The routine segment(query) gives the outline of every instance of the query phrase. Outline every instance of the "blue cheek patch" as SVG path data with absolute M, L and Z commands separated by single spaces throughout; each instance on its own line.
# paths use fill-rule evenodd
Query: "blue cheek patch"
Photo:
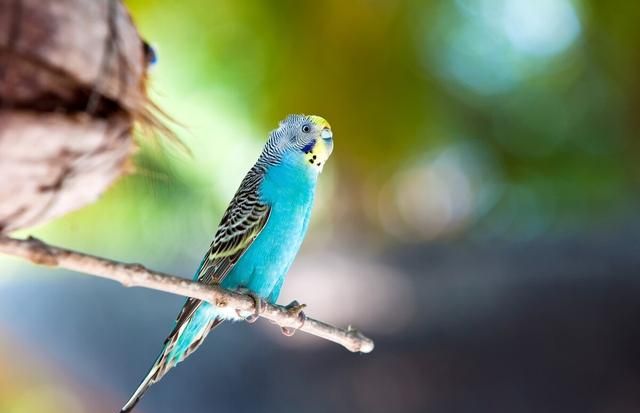
M 305 145 L 302 149 L 303 152 L 307 154 L 312 151 L 316 143 L 316 142 L 315 138 L 314 140 L 309 143 L 310 144 Z

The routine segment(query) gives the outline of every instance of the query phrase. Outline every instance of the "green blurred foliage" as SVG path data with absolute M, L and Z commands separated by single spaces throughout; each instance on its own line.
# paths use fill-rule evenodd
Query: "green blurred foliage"
M 144 37 L 158 48 L 159 62 L 152 72 L 153 97 L 183 126 L 176 129 L 194 153 L 193 159 L 165 150 L 144 148 L 137 157 L 138 174 L 122 179 L 100 202 L 42 229 L 75 244 L 105 246 L 103 235 L 121 252 L 140 244 L 166 250 L 167 237 L 205 244 L 244 173 L 256 158 L 268 132 L 288 113 L 322 114 L 334 128 L 336 148 L 321 188 L 320 212 L 314 219 L 321 227 L 378 234 L 377 239 L 436 238 L 474 234 L 512 238 L 530 237 L 567 230 L 587 230 L 631 215 L 636 207 L 639 171 L 637 134 L 640 85 L 637 74 L 640 7 L 636 3 L 558 0 L 531 2 L 520 0 L 430 2 L 369 0 L 312 2 L 288 1 L 271 2 L 186 0 L 181 2 L 131 0 L 126 2 Z
M 223 211 L 241 179 L 257 157 L 268 132 L 289 113 L 319 114 L 329 120 L 334 130 L 336 148 L 323 176 L 310 237 L 357 241 L 366 248 L 375 243 L 474 236 L 515 240 L 609 227 L 612 221 L 636 220 L 640 171 L 640 75 L 640 3 L 623 0 L 459 0 L 448 1 L 388 0 L 265 1 L 217 0 L 126 0 L 143 37 L 157 48 L 160 61 L 151 73 L 152 97 L 179 123 L 173 126 L 194 154 L 192 159 L 172 149 L 143 144 L 135 157 L 136 172 L 119 180 L 98 202 L 34 231 L 48 241 L 118 259 L 154 265 L 181 262 L 195 270 Z M 59 406 L 79 406 L 68 394 L 52 393 L 46 386 L 36 387 L 38 380 L 17 375 L 18 366 L 9 365 L 0 370 L 0 400 L 12 400 L 10 405 L 0 403 L 0 412 L 60 411 Z M 2 359 L 11 361 L 12 349 Z

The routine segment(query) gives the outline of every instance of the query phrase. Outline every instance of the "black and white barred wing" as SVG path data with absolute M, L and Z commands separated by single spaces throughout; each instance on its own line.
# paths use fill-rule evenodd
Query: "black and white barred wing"
M 239 192 L 234 200 L 224 215 L 215 237 L 212 243 L 207 256 L 198 273 L 198 281 L 205 283 L 220 283 L 237 261 L 260 233 L 266 224 L 269 217 L 270 208 L 266 205 L 259 202 L 256 194 Z
M 264 175 L 264 171 L 254 166 L 245 178 L 226 211 L 217 230 L 216 234 L 207 253 L 198 270 L 196 277 L 198 281 L 209 284 L 217 284 L 222 281 L 242 255 L 250 246 L 265 226 L 269 218 L 270 212 L 270 206 L 259 201 L 258 187 Z M 200 304 L 200 300 L 189 298 L 177 320 L 178 325 L 190 316 Z

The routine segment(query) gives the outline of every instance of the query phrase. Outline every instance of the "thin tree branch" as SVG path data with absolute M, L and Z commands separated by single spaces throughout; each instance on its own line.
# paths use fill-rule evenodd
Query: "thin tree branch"
M 0 252 L 9 255 L 21 257 L 37 264 L 67 269 L 117 281 L 128 287 L 142 287 L 203 300 L 220 307 L 229 307 L 243 312 L 252 313 L 256 310 L 254 300 L 249 296 L 230 291 L 217 286 L 205 284 L 150 270 L 139 264 L 123 263 L 49 245 L 33 237 L 22 240 L 0 235 Z M 350 326 L 346 329 L 341 329 L 320 321 L 307 317 L 303 325 L 298 317 L 282 306 L 265 303 L 261 316 L 283 327 L 294 328 L 339 344 L 353 352 L 370 353 L 374 347 L 374 342 Z

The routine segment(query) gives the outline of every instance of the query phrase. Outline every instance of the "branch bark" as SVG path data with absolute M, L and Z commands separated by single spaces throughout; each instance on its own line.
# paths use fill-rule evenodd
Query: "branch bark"
M 0 235 L 0 252 L 8 255 L 20 257 L 40 265 L 63 268 L 116 281 L 127 287 L 142 287 L 203 300 L 222 308 L 227 307 L 251 313 L 255 312 L 255 303 L 251 297 L 213 285 L 209 285 L 150 270 L 139 264 L 124 263 L 49 245 L 33 237 L 22 240 Z M 308 317 L 300 327 L 300 319 L 282 306 L 265 303 L 261 316 L 283 327 L 297 328 L 301 331 L 338 343 L 353 352 L 370 353 L 374 347 L 374 342 L 350 326 L 345 330 Z

